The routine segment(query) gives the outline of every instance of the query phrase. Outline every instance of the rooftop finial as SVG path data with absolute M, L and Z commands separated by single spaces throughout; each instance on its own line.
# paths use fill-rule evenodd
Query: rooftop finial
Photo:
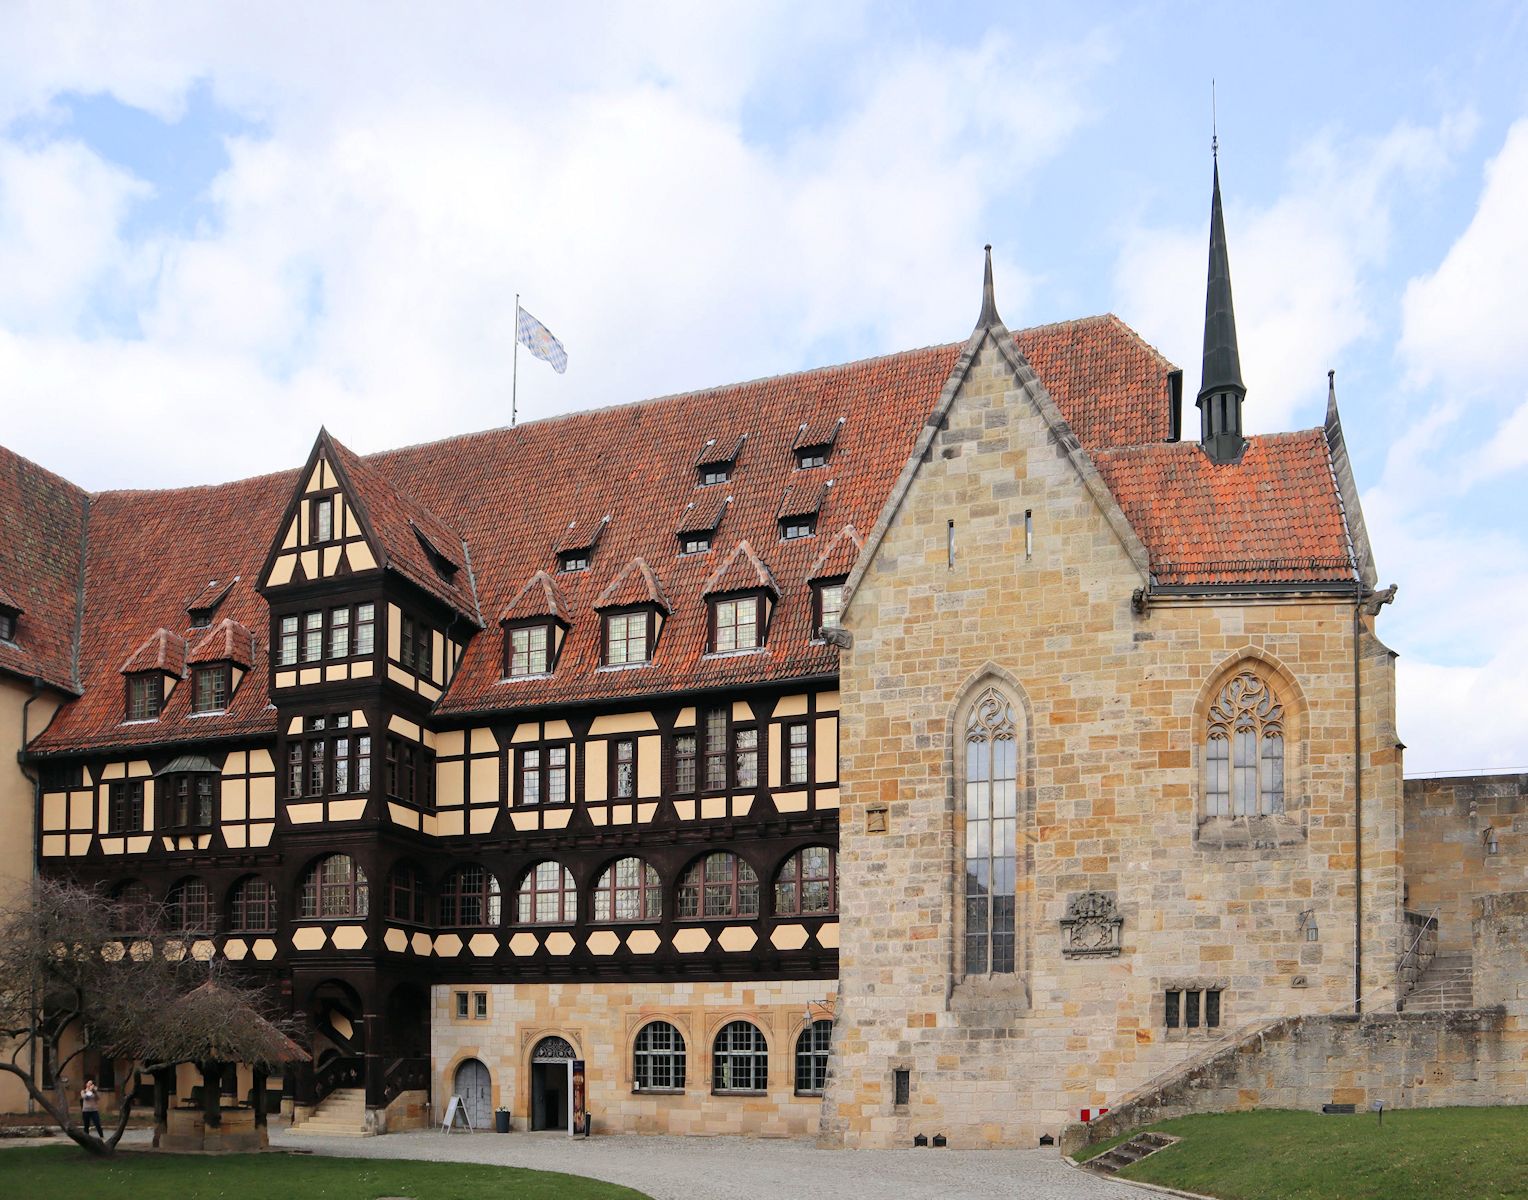
M 992 246 L 988 244 L 984 247 L 985 253 L 985 262 L 982 306 L 978 321 L 978 326 L 985 326 L 1002 323 L 996 309 L 992 264 Z
M 1216 107 L 1216 100 L 1215 81 L 1212 77 L 1212 159 L 1218 166 L 1218 121 Z

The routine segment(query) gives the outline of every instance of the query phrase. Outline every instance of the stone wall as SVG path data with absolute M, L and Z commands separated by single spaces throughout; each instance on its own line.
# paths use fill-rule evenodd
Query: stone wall
M 565 1038 L 586 1062 L 587 1103 L 597 1132 L 777 1136 L 806 1136 L 816 1132 L 821 1103 L 820 1096 L 795 1094 L 795 1050 L 810 1005 L 815 1020 L 830 1015 L 831 980 L 673 983 L 461 984 L 433 988 L 431 1041 L 436 1109 L 443 1113 L 459 1065 L 475 1057 L 489 1070 L 494 1106 L 510 1108 L 514 1130 L 527 1130 L 531 1103 L 531 1056 L 538 1041 L 550 1035 Z M 760 1028 L 768 1044 L 768 1090 L 759 1094 L 714 1093 L 712 1086 L 712 1044 L 722 1025 L 744 1019 Z M 633 1082 L 633 1048 L 639 1029 L 656 1018 L 671 1023 L 684 1035 L 687 1078 L 682 1092 L 637 1092 Z M 459 990 L 488 993 L 488 1019 L 456 1019 L 451 997 Z
M 1221 988 L 1225 1027 L 1351 1007 L 1355 993 L 1354 657 L 1362 696 L 1364 925 L 1362 991 L 1373 1006 L 1392 988 L 1400 938 L 1400 760 L 1393 726 L 1393 660 L 1365 616 L 1356 629 L 1352 595 L 1250 599 L 1158 596 L 1137 613 L 1131 595 L 1147 582 L 1137 543 L 1046 398 L 989 339 L 982 345 L 858 578 L 845 622 L 854 644 L 843 656 L 840 1015 L 821 1138 L 826 1145 L 893 1146 L 942 1131 L 954 1146 L 1035 1145 L 1092 1106 L 1110 1105 L 1225 1032 L 1165 1029 L 1165 989 Z M 966 978 L 961 954 L 964 914 L 956 868 L 965 846 L 964 803 L 958 803 L 966 708 L 987 685 L 1012 698 L 1019 728 L 1018 971 Z M 1205 818 L 1200 792 L 1202 731 L 1207 700 L 1243 664 L 1270 682 L 1286 706 L 1289 754 L 1284 812 L 1258 820 Z M 1088 891 L 1112 896 L 1122 923 L 1118 956 L 1067 957 L 1061 924 L 1071 900 Z M 909 1071 L 908 1104 L 896 1104 L 894 1072 Z
M 1495 775 L 1405 780 L 1405 878 L 1408 892 L 1407 907 L 1423 914 L 1439 911 L 1439 953 L 1459 953 L 1470 949 L 1473 907 L 1478 897 L 1528 888 L 1528 774 Z M 1497 854 L 1488 853 L 1488 833 L 1497 842 Z

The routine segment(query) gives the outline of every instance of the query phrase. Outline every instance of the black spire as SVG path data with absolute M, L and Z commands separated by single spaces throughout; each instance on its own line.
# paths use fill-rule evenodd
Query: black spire
M 985 262 L 982 306 L 977 325 L 983 327 L 1002 323 L 996 309 L 992 265 L 992 247 L 989 243 L 985 248 Z
M 1201 385 L 1196 401 L 1201 413 L 1201 442 L 1206 453 L 1216 462 L 1229 462 L 1238 459 L 1246 443 L 1242 435 L 1242 404 L 1246 393 L 1241 374 L 1219 179 L 1217 150 L 1214 154 L 1213 190 Z

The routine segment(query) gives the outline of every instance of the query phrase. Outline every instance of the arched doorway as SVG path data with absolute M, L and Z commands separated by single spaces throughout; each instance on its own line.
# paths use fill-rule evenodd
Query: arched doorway
M 572 1064 L 577 1052 L 568 1041 L 558 1036 L 550 1036 L 539 1040 L 531 1054 L 531 1096 L 530 1129 L 535 1130 L 567 1130 L 569 1122 L 569 1099 L 572 1088 Z
M 454 1076 L 453 1094 L 461 1098 L 463 1107 L 474 1129 L 480 1131 L 491 1128 L 493 1113 L 490 1074 L 485 1065 L 477 1059 L 466 1059 L 458 1066 Z

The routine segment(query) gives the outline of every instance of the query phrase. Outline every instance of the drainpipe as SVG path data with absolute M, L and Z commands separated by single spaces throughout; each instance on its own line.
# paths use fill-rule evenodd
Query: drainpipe
M 1362 978 L 1363 946 L 1362 920 L 1363 914 L 1362 874 L 1363 860 L 1363 785 L 1361 729 L 1362 710 L 1360 682 L 1361 678 L 1360 639 L 1362 628 L 1361 615 L 1363 599 L 1363 586 L 1361 582 L 1355 585 L 1353 616 L 1353 750 L 1355 833 L 1355 850 L 1354 1009 L 1355 1015 L 1363 1012 L 1363 982 Z
M 25 778 L 33 785 L 34 825 L 31 859 L 31 877 L 34 883 L 37 877 L 38 849 L 37 837 L 41 827 L 41 807 L 42 795 L 40 781 L 40 772 L 34 774 L 28 770 L 25 759 L 26 749 L 29 742 L 29 709 L 42 693 L 43 680 L 35 675 L 32 679 L 32 693 L 22 706 L 20 746 L 17 753 L 18 767 Z M 39 1067 L 37 1038 L 29 1039 L 29 1070 L 33 1079 L 37 1079 Z M 28 1093 L 26 1112 L 31 1115 L 36 1113 L 36 1100 Z M 34 1007 L 34 1029 L 36 1024 Z

